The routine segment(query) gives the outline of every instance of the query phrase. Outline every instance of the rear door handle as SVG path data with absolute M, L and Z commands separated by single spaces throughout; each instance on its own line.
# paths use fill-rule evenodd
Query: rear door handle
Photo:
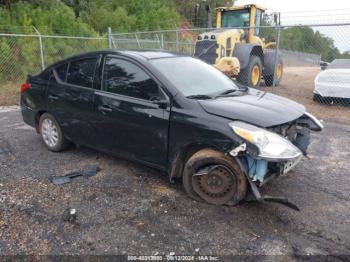
M 48 98 L 52 100 L 57 100 L 60 98 L 57 96 L 53 95 L 49 95 Z
M 107 105 L 101 105 L 103 106 L 99 106 L 98 109 L 100 111 L 103 113 L 108 112 L 112 112 L 112 108 Z

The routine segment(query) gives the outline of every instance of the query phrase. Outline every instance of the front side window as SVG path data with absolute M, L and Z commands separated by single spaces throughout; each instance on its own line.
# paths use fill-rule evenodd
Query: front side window
M 147 74 L 139 67 L 130 62 L 123 60 L 115 58 L 107 58 L 105 62 L 103 76 L 103 90 L 113 93 L 151 101 L 156 100 L 161 100 L 162 96 L 159 88 L 157 83 Z
M 69 66 L 67 77 L 67 81 L 68 83 L 84 87 L 91 88 L 92 88 L 93 81 L 95 68 L 97 60 L 96 58 L 87 58 L 89 59 L 84 59 L 76 61 L 71 62 Z
M 245 9 L 243 10 L 237 10 L 227 11 L 223 12 L 222 17 L 222 26 L 223 28 L 232 27 L 244 27 L 249 26 L 249 20 L 250 18 L 249 9 Z
M 255 26 L 254 33 L 257 37 L 258 35 L 259 37 L 260 29 L 259 27 L 261 26 L 262 16 L 262 11 L 260 9 L 256 9 L 255 22 Z

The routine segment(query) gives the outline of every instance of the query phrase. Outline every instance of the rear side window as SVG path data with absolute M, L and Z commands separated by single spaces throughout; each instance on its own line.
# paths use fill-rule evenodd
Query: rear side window
M 65 64 L 61 65 L 55 68 L 55 70 L 57 74 L 57 75 L 61 81 L 65 82 L 66 81 L 66 77 L 68 66 L 68 64 Z
M 132 97 L 147 100 L 161 100 L 164 96 L 161 92 L 159 88 L 157 83 L 147 74 L 139 67 L 127 61 L 115 58 L 107 58 L 105 62 L 103 76 L 103 90 L 113 93 Z
M 71 62 L 68 69 L 67 80 L 68 83 L 84 87 L 91 88 L 92 88 L 94 73 L 97 60 L 96 58 L 87 58 L 89 59 L 84 59 L 76 61 Z
M 38 76 L 38 78 L 42 79 L 40 80 L 45 80 L 45 81 L 50 79 L 51 74 L 51 70 L 46 69 L 45 71 L 41 72 Z

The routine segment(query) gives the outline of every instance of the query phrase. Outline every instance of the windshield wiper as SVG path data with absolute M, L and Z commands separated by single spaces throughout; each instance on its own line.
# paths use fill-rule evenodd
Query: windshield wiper
M 249 89 L 249 87 L 240 83 L 235 80 L 233 80 L 233 81 L 238 88 L 238 90 L 239 90 L 243 92 L 247 92 Z
M 248 91 L 248 87 L 243 86 L 243 88 L 233 89 L 229 89 L 222 92 L 216 96 L 215 97 L 215 98 L 220 97 L 236 96 L 241 94 L 243 91 L 243 93 Z
M 187 96 L 187 98 L 192 99 L 213 99 L 213 97 L 208 95 L 200 94 L 196 94 L 198 95 L 193 95 Z
M 240 94 L 240 92 L 241 94 L 243 90 L 237 89 L 229 89 L 231 90 L 227 90 L 223 92 L 218 95 L 215 96 L 215 98 L 222 97 L 236 96 Z
M 220 95 L 227 95 L 233 93 L 235 93 L 241 90 L 238 89 L 229 89 L 219 94 Z

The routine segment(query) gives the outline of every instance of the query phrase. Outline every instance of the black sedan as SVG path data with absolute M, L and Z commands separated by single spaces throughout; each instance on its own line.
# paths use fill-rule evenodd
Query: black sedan
M 295 166 L 306 153 L 309 144 L 310 130 L 321 131 L 324 126 L 314 117 L 305 111 L 303 106 L 288 99 L 240 85 L 210 65 L 197 59 L 165 52 L 117 51 L 109 50 L 81 54 L 53 64 L 37 75 L 28 77 L 27 81 L 21 88 L 21 106 L 24 122 L 36 128 L 47 148 L 56 152 L 66 149 L 72 144 L 90 147 L 125 158 L 137 161 L 167 172 L 171 182 L 180 177 L 188 194 L 195 199 L 202 200 L 212 204 L 226 204 L 235 205 L 245 198 L 249 188 L 255 200 L 263 201 L 267 200 L 280 202 L 292 206 L 287 200 L 281 198 L 263 197 L 257 188 L 275 177 L 285 174 Z

